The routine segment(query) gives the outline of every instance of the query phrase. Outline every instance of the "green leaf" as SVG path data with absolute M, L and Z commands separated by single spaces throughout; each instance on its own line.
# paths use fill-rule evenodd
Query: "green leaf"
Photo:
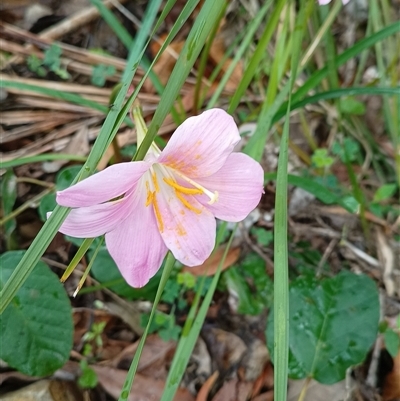
M 316 149 L 313 154 L 311 159 L 313 164 L 318 168 L 328 168 L 333 164 L 334 160 L 333 158 L 328 155 L 328 150 L 325 148 L 319 148 L 321 149 Z
M 253 227 L 251 230 L 251 234 L 255 236 L 258 244 L 265 247 L 271 244 L 273 240 L 273 232 L 265 229 L 261 227 Z
M 289 343 L 289 376 L 296 379 L 310 377 L 324 384 L 332 384 L 345 378 L 347 369 L 362 362 L 365 358 L 377 335 L 379 319 L 379 299 L 377 287 L 373 280 L 364 275 L 357 275 L 343 270 L 336 277 L 323 280 L 319 282 L 312 278 L 299 278 L 292 283 L 290 290 L 290 302 L 289 324 L 290 328 Z M 273 313 L 269 318 L 267 329 L 268 347 L 272 353 L 274 347 L 273 330 Z
M 357 100 L 353 97 L 347 97 L 339 100 L 339 108 L 342 113 L 347 114 L 360 115 L 364 115 L 366 111 L 366 109 L 365 104 Z
M 107 77 L 115 74 L 116 70 L 114 66 L 113 66 L 101 64 L 95 66 L 94 65 L 91 78 L 91 84 L 101 87 L 105 85 Z
M 390 198 L 394 195 L 397 189 L 397 184 L 384 184 L 376 191 L 373 198 L 373 202 L 378 202 L 389 199 Z
M 16 294 L 9 305 L 0 317 L 0 358 L 7 362 L 10 366 L 25 374 L 32 376 L 45 376 L 51 374 L 63 365 L 68 360 L 70 351 L 72 347 L 73 323 L 70 303 L 66 293 L 57 276 L 43 262 L 39 261 L 30 275 Z M 25 251 L 14 251 L 4 253 L 0 258 L 1 273 L 0 288 L 7 281 L 15 267 L 21 260 Z
M 98 377 L 95 371 L 91 368 L 90 368 L 85 360 L 84 360 L 80 362 L 81 373 L 82 371 L 81 375 L 78 380 L 78 383 L 81 388 L 88 389 L 96 387 L 98 383 Z
M 336 203 L 338 204 L 351 213 L 357 213 L 359 210 L 359 204 L 355 198 L 351 196 L 339 197 L 324 186 L 317 182 L 316 179 L 309 178 L 296 176 L 294 175 L 288 174 L 287 178 L 289 184 L 299 187 L 314 195 L 318 199 L 322 202 L 326 204 L 332 204 Z M 266 173 L 264 176 L 266 180 L 271 180 L 276 179 L 276 173 Z
M 391 329 L 387 329 L 384 334 L 384 339 L 386 348 L 390 355 L 394 358 L 396 357 L 400 349 L 400 339 L 399 334 L 398 334 Z

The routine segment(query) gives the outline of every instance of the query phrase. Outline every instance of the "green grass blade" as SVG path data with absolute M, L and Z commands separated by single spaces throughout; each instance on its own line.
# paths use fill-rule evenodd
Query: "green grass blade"
M 288 370 L 289 340 L 289 291 L 288 264 L 287 201 L 287 173 L 291 94 L 289 94 L 289 99 L 280 147 L 280 152 L 278 162 L 276 189 L 274 230 L 274 336 L 275 340 L 274 345 L 274 399 L 277 401 L 286 400 L 287 392 Z M 297 21 L 293 34 L 292 49 L 291 69 L 290 78 L 291 88 L 293 88 L 297 73 L 303 36 L 306 29 L 306 23 L 313 6 L 313 0 L 300 1 L 300 9 L 296 19 Z
M 209 101 L 207 105 L 207 109 L 214 107 L 231 75 L 239 61 L 242 59 L 243 55 L 250 45 L 252 40 L 254 40 L 254 36 L 262 21 L 270 7 L 272 3 L 272 0 L 266 2 L 262 8 L 261 8 L 252 22 L 248 25 L 248 31 L 245 36 L 239 47 L 235 52 L 235 56 L 232 61 L 226 72 L 219 83 L 217 88 Z M 233 112 L 233 109 L 229 111 Z
M 256 130 L 245 147 L 243 151 L 257 160 L 260 160 L 267 140 L 268 134 L 273 123 L 277 121 L 274 117 L 293 85 L 292 81 L 288 80 L 275 98 L 278 82 L 277 84 L 278 77 L 275 78 L 275 89 L 273 90 L 268 88 L 266 100 L 263 104 L 257 123 L 257 127 Z M 308 17 L 311 13 L 313 9 L 313 3 L 309 2 L 307 7 L 304 11 L 302 20 L 303 26 L 299 28 L 304 29 L 305 23 Z M 276 58 L 274 64 L 275 75 L 278 74 L 279 58 Z M 301 46 L 298 42 L 295 42 L 299 45 L 299 49 L 296 49 L 297 55 L 295 53 L 294 57 L 298 60 Z
M 81 96 L 72 93 L 64 92 L 60 90 L 42 87 L 38 85 L 26 84 L 27 83 L 16 82 L 5 79 L 1 81 L 1 86 L 5 88 L 14 88 L 23 91 L 30 91 L 43 94 L 48 96 L 82 106 L 88 107 L 92 109 L 97 110 L 105 114 L 107 114 L 109 110 L 109 107 L 100 104 L 94 101 L 92 101 Z
M 138 367 L 141 354 L 152 322 L 159 302 L 167 281 L 169 277 L 174 265 L 176 260 L 170 252 L 168 252 L 164 268 L 157 291 L 150 315 L 148 323 L 142 336 L 136 351 L 126 378 L 118 401 L 127 401 L 130 393 L 135 375 Z
M 305 98 L 298 102 L 292 103 L 291 107 L 291 111 L 301 108 L 309 104 L 316 103 L 323 100 L 329 100 L 346 96 L 373 95 L 387 95 L 400 96 L 400 87 L 392 87 L 394 88 L 386 87 L 350 87 L 348 88 L 341 88 L 329 91 L 319 93 L 315 95 Z M 280 109 L 275 114 L 272 119 L 272 123 L 279 121 L 286 113 L 284 107 L 287 107 L 287 103 L 284 103 Z
M 341 54 L 336 57 L 335 62 L 335 67 L 338 68 L 352 58 L 355 57 L 365 50 L 388 37 L 400 31 L 400 23 L 395 23 L 388 26 L 368 37 L 361 40 Z M 327 75 L 329 68 L 325 67 L 312 74 L 311 77 L 292 95 L 292 101 L 297 102 L 311 90 L 314 89 Z
M 41 162 L 57 160 L 63 160 L 74 161 L 85 162 L 87 158 L 83 156 L 68 154 L 59 153 L 59 154 L 46 153 L 44 154 L 33 156 L 18 158 L 12 160 L 6 161 L 0 161 L 0 169 L 6 169 L 16 167 L 24 164 Z
M 258 43 L 255 51 L 248 66 L 246 67 L 246 71 L 234 95 L 231 100 L 228 110 L 229 113 L 231 113 L 236 109 L 239 104 L 261 61 L 265 55 L 265 51 L 278 23 L 281 12 L 286 2 L 285 0 L 278 0 L 278 1 L 274 10 Z

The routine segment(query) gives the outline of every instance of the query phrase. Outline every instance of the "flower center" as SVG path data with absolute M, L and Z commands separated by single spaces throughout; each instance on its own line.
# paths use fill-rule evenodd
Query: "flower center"
M 172 179 L 168 179 L 164 178 L 165 182 L 173 187 L 183 193 L 195 195 L 200 194 L 204 194 L 208 196 L 210 200 L 207 203 L 211 205 L 217 201 L 219 195 L 217 190 L 213 192 L 207 189 L 178 171 L 174 170 L 175 174 L 193 186 L 195 188 L 187 188 L 180 185 L 176 183 L 176 181 Z
M 160 232 L 163 232 L 164 228 L 164 223 L 157 199 L 157 195 L 160 191 L 160 185 L 158 181 L 157 172 L 164 182 L 172 188 L 177 199 L 188 209 L 197 214 L 201 214 L 202 210 L 193 205 L 186 196 L 203 195 L 203 194 L 209 197 L 208 205 L 214 204 L 218 199 L 218 192 L 209 190 L 180 172 L 176 170 L 171 171 L 170 169 L 160 164 L 155 164 L 146 175 L 146 180 L 145 182 L 147 195 L 145 205 L 146 207 L 152 205 Z M 187 187 L 178 183 L 175 176 L 177 176 L 192 186 L 191 187 Z M 161 187 L 161 197 L 163 191 Z

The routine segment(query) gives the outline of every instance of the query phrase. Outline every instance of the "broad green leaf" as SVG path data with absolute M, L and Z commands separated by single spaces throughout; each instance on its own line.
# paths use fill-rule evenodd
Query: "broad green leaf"
M 331 384 L 344 379 L 348 368 L 362 362 L 365 358 L 377 335 L 379 319 L 379 299 L 378 290 L 374 281 L 367 276 L 354 274 L 343 270 L 336 277 L 320 281 L 310 278 L 301 277 L 293 282 L 290 289 L 290 303 L 289 323 L 290 327 L 289 344 L 289 376 L 296 379 L 309 377 L 325 384 Z M 267 329 L 268 346 L 272 353 L 274 343 L 273 334 L 273 313 L 269 318 Z
M 66 293 L 57 276 L 43 262 L 39 261 L 0 318 L 0 357 L 12 367 L 27 375 L 34 376 L 45 376 L 51 374 L 63 365 L 68 360 L 72 344 L 73 327 L 71 306 Z M 0 287 L 2 288 L 14 269 L 22 258 L 25 251 L 7 252 L 0 256 Z

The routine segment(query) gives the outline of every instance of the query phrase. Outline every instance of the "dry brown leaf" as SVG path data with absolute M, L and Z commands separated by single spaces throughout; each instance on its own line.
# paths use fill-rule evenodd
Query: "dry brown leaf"
M 196 401 L 207 401 L 208 397 L 209 394 L 217 379 L 219 375 L 219 371 L 215 371 L 206 381 L 201 388 L 198 393 L 196 399 Z
M 188 272 L 196 276 L 211 276 L 215 274 L 217 270 L 226 248 L 222 246 L 217 249 L 202 265 L 191 267 L 184 267 L 183 271 Z M 233 265 L 238 259 L 240 255 L 240 247 L 228 249 L 229 250 L 222 267 L 222 271 Z
M 386 376 L 383 388 L 383 395 L 382 397 L 383 401 L 395 401 L 400 399 L 400 352 L 398 352 L 396 357 L 393 361 L 393 368 L 391 372 Z
M 212 400 L 213 401 L 247 401 L 251 393 L 252 388 L 253 384 L 250 382 L 242 382 L 235 378 L 224 383 L 221 389 L 220 389 Z
M 131 392 L 128 397 L 128 401 L 159 401 L 164 390 L 165 386 L 165 381 L 147 377 L 139 373 L 136 373 Z M 95 365 L 90 367 L 96 372 L 99 382 L 108 394 L 117 399 L 118 399 L 128 371 Z M 194 397 L 185 389 L 179 388 L 173 401 L 194 401 Z
M 222 37 L 217 37 L 213 42 L 210 51 L 210 56 L 215 64 L 219 64 L 224 57 L 226 52 L 225 45 Z M 243 65 L 241 61 L 235 65 L 235 67 L 226 84 L 225 89 L 229 91 L 235 91 L 243 77 Z M 232 63 L 232 59 L 228 58 L 222 65 L 222 71 L 226 72 Z

